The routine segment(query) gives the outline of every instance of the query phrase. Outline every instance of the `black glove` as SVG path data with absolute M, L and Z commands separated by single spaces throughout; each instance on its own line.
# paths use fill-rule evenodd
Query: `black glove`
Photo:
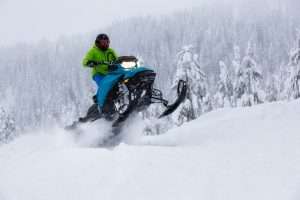
M 93 61 L 88 61 L 87 64 L 88 67 L 92 68 L 96 66 L 97 64 L 97 62 Z
M 117 64 L 111 64 L 109 65 L 108 66 L 108 71 L 111 72 L 117 70 L 118 66 Z

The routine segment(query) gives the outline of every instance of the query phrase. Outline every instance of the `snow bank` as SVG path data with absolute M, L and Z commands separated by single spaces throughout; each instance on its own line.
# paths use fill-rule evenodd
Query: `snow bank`
M 145 144 L 162 145 L 169 145 L 173 146 L 180 145 L 202 145 L 205 143 L 218 143 L 218 142 L 226 144 L 241 142 L 248 144 L 260 144 L 271 143 L 282 144 L 284 141 L 299 144 L 300 136 L 299 124 L 300 112 L 300 102 L 298 99 L 297 101 L 287 102 L 268 103 L 252 107 L 243 107 L 232 109 L 222 109 L 210 112 L 193 121 L 171 131 L 159 137 L 151 137 L 143 138 Z M 296 139 L 290 142 L 290 138 Z
M 93 146 L 93 137 L 88 138 L 85 143 L 79 143 L 71 137 L 60 130 L 53 130 L 52 134 L 46 133 L 37 133 L 22 137 L 7 145 L 0 147 L 0 200 L 61 200 L 70 199 L 74 200 L 113 199 L 204 199 L 215 200 L 224 199 L 237 200 L 270 199 L 274 200 L 300 199 L 300 132 L 298 128 L 298 121 L 300 114 L 300 100 L 288 103 L 284 102 L 260 105 L 250 108 L 226 109 L 215 111 L 207 114 L 194 121 L 160 136 L 146 137 L 138 136 L 139 125 L 129 127 L 126 139 L 126 144 L 122 144 L 113 149 L 87 148 L 86 146 Z

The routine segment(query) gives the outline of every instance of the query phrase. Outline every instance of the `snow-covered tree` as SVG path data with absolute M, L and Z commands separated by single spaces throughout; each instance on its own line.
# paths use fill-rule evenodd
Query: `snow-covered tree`
M 234 56 L 232 62 L 233 69 L 235 73 L 236 74 L 237 74 L 241 67 L 241 60 L 240 47 L 236 45 L 235 45 L 233 50 Z
M 245 57 L 244 57 L 240 66 L 236 71 L 235 77 L 236 75 L 235 90 L 235 97 L 237 101 L 237 105 L 240 106 L 251 106 L 255 104 L 263 103 L 263 101 L 265 97 L 265 95 L 263 91 L 260 86 L 263 79 L 262 73 L 257 69 L 257 64 L 255 60 L 254 59 L 254 50 L 252 45 L 249 41 Z
M 274 73 L 273 78 L 275 82 L 277 90 L 278 90 L 278 100 L 284 100 L 288 99 L 288 97 L 286 91 L 286 83 L 288 79 L 289 75 L 289 73 L 288 69 L 290 69 L 285 65 L 287 64 L 281 64 L 278 70 Z
M 228 107 L 232 107 L 233 105 L 233 87 L 232 78 L 230 74 L 230 72 L 226 64 L 222 61 L 220 61 L 219 64 L 220 68 L 220 72 L 219 79 L 217 86 L 217 92 L 214 96 L 214 107 L 217 108 Z
M 233 88 L 234 92 L 233 97 L 233 105 L 234 107 L 237 106 L 238 96 L 239 98 L 242 94 L 241 93 L 242 91 L 238 89 L 237 89 L 241 83 L 241 77 L 240 79 L 241 73 L 241 63 L 242 63 L 241 59 L 240 48 L 239 46 L 235 45 L 233 49 L 234 56 L 231 65 L 232 63 L 233 73 Z
M 273 102 L 278 100 L 279 99 L 280 87 L 279 76 L 275 75 L 271 75 L 271 77 L 267 80 L 266 87 L 266 99 L 264 99 L 268 102 Z
M 298 30 L 298 38 L 297 43 L 298 41 L 297 47 L 290 51 L 290 60 L 288 65 L 288 69 L 289 75 L 287 80 L 285 84 L 285 92 L 288 98 L 291 99 L 296 99 L 300 97 L 300 30 Z
M 4 109 L 0 107 L 0 143 L 3 143 L 11 141 L 16 135 L 16 129 L 14 120 L 6 113 Z
M 173 120 L 175 124 L 180 125 L 185 122 L 196 118 L 204 112 L 211 110 L 211 103 L 207 87 L 207 78 L 205 74 L 202 70 L 199 63 L 198 59 L 198 55 L 194 53 L 193 45 L 189 45 L 183 47 L 181 51 L 177 55 L 177 65 L 175 78 L 173 80 L 173 90 L 177 85 L 180 79 L 187 81 L 187 97 L 185 101 L 177 110 L 173 115 Z

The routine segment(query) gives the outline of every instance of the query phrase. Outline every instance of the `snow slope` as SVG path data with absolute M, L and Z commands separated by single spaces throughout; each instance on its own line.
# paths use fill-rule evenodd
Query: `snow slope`
M 300 199 L 300 132 L 299 128 L 300 100 L 291 102 L 281 102 L 261 105 L 249 108 L 223 109 L 209 113 L 192 122 L 188 123 L 161 136 L 139 136 L 139 125 L 135 124 L 128 128 L 128 136 L 124 143 L 112 149 L 85 147 L 94 139 L 95 131 L 88 131 L 92 136 L 89 142 L 79 143 L 62 131 L 58 129 L 29 134 L 20 138 L 9 144 L 0 147 L 0 200 L 57 200 L 132 199 L 172 199 L 241 200 L 266 199 L 275 200 Z

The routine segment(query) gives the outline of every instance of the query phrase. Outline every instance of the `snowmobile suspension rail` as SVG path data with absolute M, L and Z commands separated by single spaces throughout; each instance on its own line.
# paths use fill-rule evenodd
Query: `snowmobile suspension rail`
M 168 106 L 168 101 L 164 99 L 163 100 L 162 92 L 160 90 L 153 88 L 152 93 L 151 99 L 151 103 L 161 103 L 165 106 Z

